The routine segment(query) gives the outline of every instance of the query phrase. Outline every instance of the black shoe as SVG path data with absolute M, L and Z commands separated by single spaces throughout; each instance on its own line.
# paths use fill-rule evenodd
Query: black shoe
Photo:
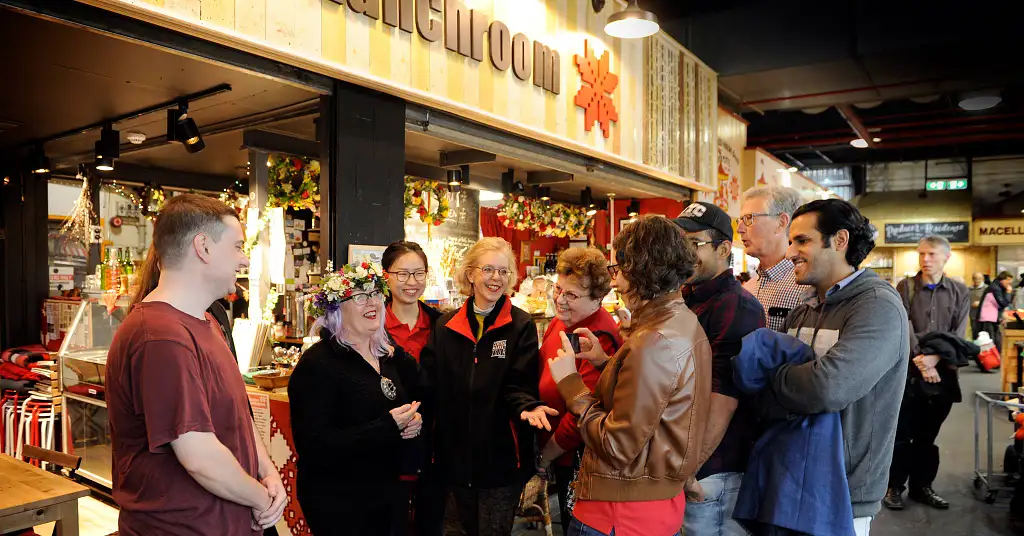
M 888 509 L 893 510 L 901 510 L 905 508 L 905 504 L 903 500 L 901 492 L 893 489 L 889 487 L 881 503 Z
M 949 508 L 949 503 L 945 500 L 936 494 L 934 490 L 930 487 L 923 487 L 911 491 L 908 496 L 915 501 L 935 508 L 944 510 Z

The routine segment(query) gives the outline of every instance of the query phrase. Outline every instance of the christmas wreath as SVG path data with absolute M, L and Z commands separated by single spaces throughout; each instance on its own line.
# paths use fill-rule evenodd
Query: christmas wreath
M 587 234 L 592 224 L 592 218 L 586 214 L 586 208 L 554 203 L 548 204 L 539 200 L 520 195 L 506 195 L 498 207 L 498 217 L 500 222 L 507 227 L 519 230 L 531 230 L 543 236 L 564 238 L 569 237 L 583 236 Z
M 406 177 L 404 198 L 405 218 L 410 218 L 414 212 L 418 215 L 420 220 L 425 223 L 440 226 L 450 215 L 450 205 L 447 195 L 449 190 L 442 184 L 435 181 L 416 179 L 412 177 Z
M 163 208 L 166 200 L 166 195 L 162 187 L 152 183 L 143 187 L 139 195 L 140 198 L 141 212 L 145 217 L 155 218 Z
M 268 190 L 269 204 L 274 207 L 292 208 L 298 210 L 305 209 L 316 212 L 320 199 L 319 189 L 320 177 L 320 162 L 313 159 L 291 156 L 273 155 L 268 158 L 269 171 Z

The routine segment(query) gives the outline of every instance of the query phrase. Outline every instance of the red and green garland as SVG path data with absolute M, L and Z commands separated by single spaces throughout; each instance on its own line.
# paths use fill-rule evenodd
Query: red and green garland
M 498 218 L 504 226 L 518 230 L 529 230 L 548 237 L 570 238 L 587 235 L 592 225 L 592 218 L 586 214 L 586 208 L 556 203 L 547 204 L 543 201 L 520 195 L 505 195 L 498 207 Z
M 419 180 L 412 177 L 406 177 L 404 198 L 405 218 L 410 218 L 415 212 L 421 221 L 429 225 L 439 226 L 450 216 L 450 205 L 448 199 L 448 190 L 441 182 L 426 180 Z
M 298 210 L 306 209 L 316 213 L 320 199 L 319 189 L 320 177 L 320 164 L 317 160 L 293 156 L 271 155 L 268 160 L 269 171 L 268 190 L 269 205 L 275 207 L 292 208 Z

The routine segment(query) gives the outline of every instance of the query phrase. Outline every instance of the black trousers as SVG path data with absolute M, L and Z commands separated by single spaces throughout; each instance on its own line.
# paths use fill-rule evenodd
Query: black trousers
M 902 492 L 909 481 L 911 489 L 931 486 L 937 474 L 939 466 L 939 448 L 934 444 L 938 434 L 952 407 L 952 401 L 942 396 L 932 396 L 913 395 L 904 397 L 898 419 L 893 457 L 889 473 L 888 487 Z
M 555 479 L 555 487 L 560 509 L 560 523 L 563 529 L 563 534 L 568 534 L 568 529 L 572 519 L 567 507 L 568 491 L 574 475 L 574 470 L 572 466 L 553 466 L 553 470 Z
M 463 528 L 468 536 L 507 536 L 511 534 L 514 522 L 515 510 L 521 496 L 522 486 L 514 485 L 509 487 L 484 489 L 461 487 L 456 487 L 452 490 L 454 497 L 458 516 Z
M 436 473 L 432 470 L 425 470 L 417 481 L 402 481 L 400 488 L 399 496 L 393 516 L 392 536 L 443 536 L 444 530 L 444 521 L 447 489 L 436 477 Z

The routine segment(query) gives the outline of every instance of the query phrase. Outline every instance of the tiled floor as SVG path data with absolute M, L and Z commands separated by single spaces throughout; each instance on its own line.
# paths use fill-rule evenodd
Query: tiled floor
M 999 390 L 999 374 L 980 374 L 976 369 L 967 368 L 962 371 L 961 382 L 965 403 L 955 405 L 940 434 L 938 442 L 942 457 L 942 467 L 934 488 L 953 504 L 949 511 L 936 511 L 911 502 L 903 512 L 883 511 L 872 525 L 872 536 L 998 536 L 1010 534 L 1006 521 L 1008 498 L 1004 496 L 993 505 L 989 505 L 976 498 L 972 483 L 974 467 L 974 440 L 973 393 L 978 390 Z M 84 498 L 79 501 L 81 536 L 105 536 L 117 530 L 117 509 L 91 498 Z M 1003 412 L 993 420 L 996 466 L 1001 468 L 1002 453 L 1013 430 Z M 517 536 L 539 536 L 545 533 L 541 530 L 528 530 L 527 525 L 518 525 L 513 533 Z M 557 523 L 557 506 L 553 504 L 553 514 L 556 518 L 553 529 L 554 536 L 562 536 L 561 526 Z M 39 534 L 50 535 L 52 524 L 36 528 Z M 982 418 L 981 438 L 984 443 L 986 435 Z

